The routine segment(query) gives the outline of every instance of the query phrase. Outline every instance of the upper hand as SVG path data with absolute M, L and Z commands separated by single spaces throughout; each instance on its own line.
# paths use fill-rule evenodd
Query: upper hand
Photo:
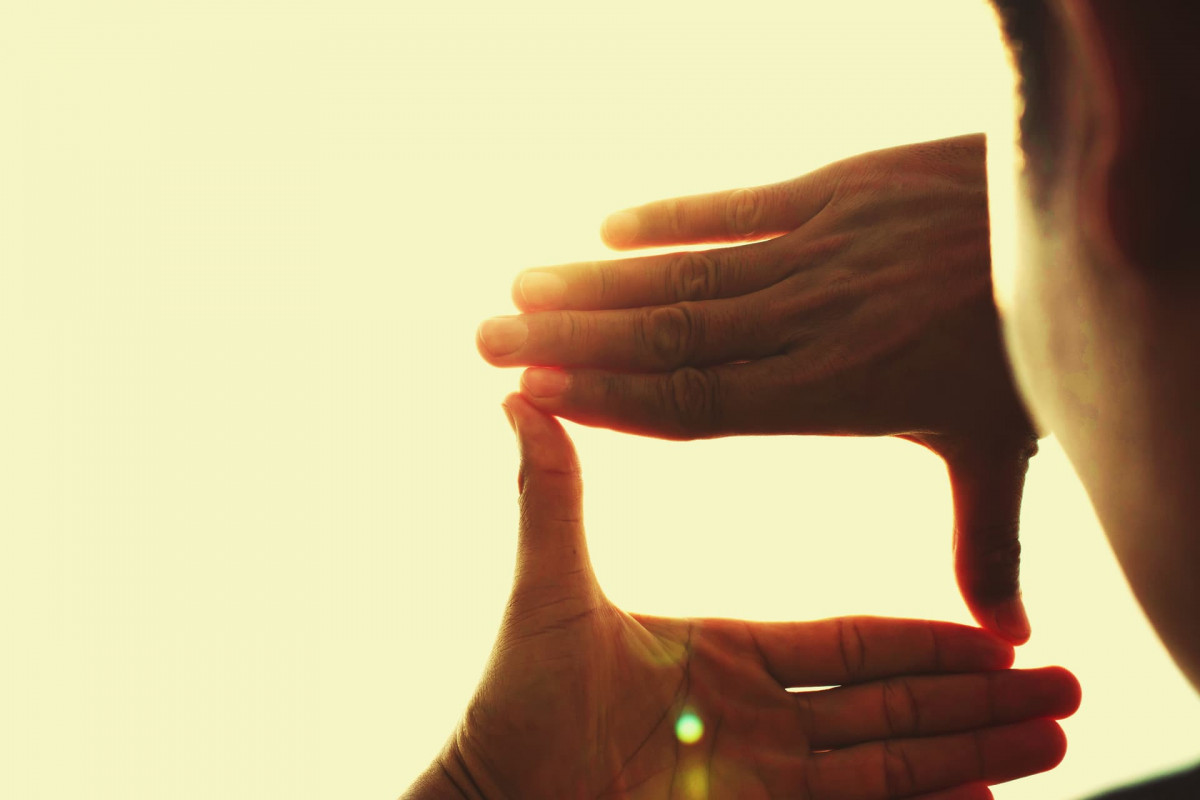
M 1020 644 L 1030 633 L 1019 593 L 1019 508 L 1027 461 L 1036 451 L 1036 433 L 1010 377 L 991 289 L 984 138 L 976 135 L 867 153 L 784 183 L 656 202 L 611 216 L 603 231 L 609 244 L 623 248 L 767 239 L 730 247 L 527 270 L 514 284 L 513 299 L 525 314 L 482 324 L 477 343 L 483 357 L 497 366 L 534 366 L 522 378 L 522 393 L 537 408 L 581 423 L 670 439 L 691 439 L 743 434 L 895 435 L 922 443 L 947 462 L 955 507 L 956 574 L 965 600 L 980 625 Z
M 1012 647 L 980 630 L 950 623 L 863 617 L 804 622 L 752 622 L 724 619 L 667 619 L 623 612 L 606 598 L 591 568 L 582 524 L 582 486 L 577 457 L 561 425 L 514 394 L 506 400 L 520 440 L 520 528 L 515 582 L 489 665 L 461 723 L 430 776 L 446 792 L 409 795 L 508 798 L 774 798 L 865 800 L 955 790 L 938 798 L 989 798 L 986 786 L 1048 769 L 1060 761 L 1066 744 L 1054 719 L 1072 714 L 1079 701 L 1079 685 L 1065 669 L 1010 670 Z M 791 694 L 786 688 L 831 685 L 834 689 Z M 688 731 L 688 713 L 700 724 Z

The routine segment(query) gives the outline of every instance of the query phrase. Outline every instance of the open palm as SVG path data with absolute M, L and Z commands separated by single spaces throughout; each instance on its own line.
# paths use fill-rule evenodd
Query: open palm
M 581 519 L 582 487 L 575 451 L 559 423 L 514 394 L 506 401 L 521 443 L 521 523 L 516 580 L 488 669 L 441 761 L 441 770 L 464 796 L 520 798 L 795 798 L 988 797 L 986 786 L 1051 768 L 1062 758 L 1066 741 L 1053 719 L 1071 714 L 1079 703 L 1078 684 L 1065 669 L 1010 670 L 1012 647 L 981 630 L 949 623 L 864 617 L 806 622 L 752 622 L 723 619 L 668 619 L 625 613 L 606 599 L 590 567 Z M 838 686 L 804 693 L 788 688 Z

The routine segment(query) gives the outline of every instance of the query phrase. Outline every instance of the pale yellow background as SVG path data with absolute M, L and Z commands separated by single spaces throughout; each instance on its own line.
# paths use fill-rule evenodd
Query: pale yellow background
M 28 799 L 394 798 L 427 763 L 451 729 L 483 666 L 509 585 L 515 546 L 515 444 L 498 405 L 518 375 L 489 367 L 474 353 L 474 328 L 484 316 L 511 312 L 509 281 L 523 267 L 606 256 L 596 231 L 608 211 L 659 197 L 779 180 L 868 149 L 980 130 L 1007 131 L 1009 73 L 983 2 L 404 2 L 373 0 L 7 0 L 0 14 L 0 798 Z M 635 611 L 787 619 L 867 612 L 968 621 L 951 578 L 949 492 L 938 460 L 901 441 L 765 438 L 672 444 L 569 425 L 584 464 L 592 557 L 609 596 Z M 1062 453 L 1050 439 L 1031 467 L 1024 518 L 1025 592 L 1035 632 L 1018 663 L 1069 665 L 1084 683 L 1084 708 L 1065 725 L 1072 747 L 1060 770 L 995 791 L 998 798 L 1068 798 L 1194 757 L 1200 709 L 1135 607 Z

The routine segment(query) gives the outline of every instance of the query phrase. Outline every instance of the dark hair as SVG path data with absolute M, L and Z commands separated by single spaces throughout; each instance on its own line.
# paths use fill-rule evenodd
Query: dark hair
M 1200 156 L 1200 82 L 1194 78 L 1200 68 L 1200 3 L 1195 0 L 1093 0 L 1091 10 L 1103 20 L 1100 29 L 1111 63 L 1120 128 L 1120 140 L 1108 178 L 1111 190 L 1107 199 L 1112 234 L 1132 260 L 1163 272 L 1182 266 L 1193 276 L 1200 276 L 1194 265 L 1197 246 L 1192 232 L 1200 215 Z M 1020 120 L 1020 137 L 1033 201 L 1044 210 L 1061 167 L 1066 135 L 1088 138 L 1095 132 L 1087 125 L 1068 132 L 1065 115 L 1073 97 L 1068 93 L 1083 90 L 1078 77 L 1068 75 L 1070 37 L 1050 0 L 992 0 L 1019 73 L 1023 109 Z M 1089 150 L 1089 141 L 1079 142 L 1081 153 Z
M 1042 205 L 1053 178 L 1058 159 L 1063 104 L 1060 100 L 1061 88 L 1055 80 L 1056 64 L 1061 56 L 1061 30 L 1053 13 L 1044 0 L 991 0 L 998 13 L 1006 40 L 1019 76 L 1019 91 L 1022 104 L 1019 127 L 1021 147 L 1025 155 L 1026 172 L 1031 181 L 1035 201 Z

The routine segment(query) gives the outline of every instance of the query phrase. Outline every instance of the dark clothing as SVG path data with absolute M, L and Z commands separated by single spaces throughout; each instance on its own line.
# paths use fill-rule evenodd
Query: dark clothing
M 1146 782 L 1122 788 L 1092 798 L 1092 800 L 1200 800 L 1200 763 L 1190 769 Z

